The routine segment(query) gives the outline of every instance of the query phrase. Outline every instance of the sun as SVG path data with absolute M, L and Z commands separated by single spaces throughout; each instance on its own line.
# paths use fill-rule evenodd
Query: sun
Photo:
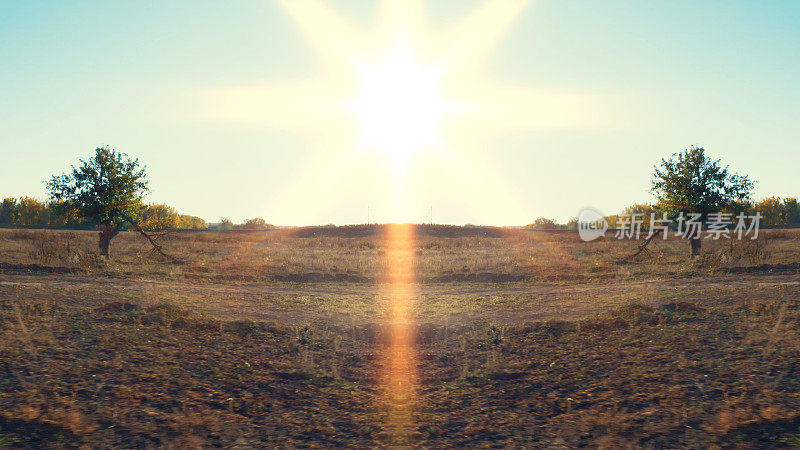
M 204 90 L 202 119 L 237 123 L 290 132 L 307 139 L 311 152 L 280 193 L 273 196 L 269 209 L 283 213 L 289 222 L 306 223 L 325 219 L 325 213 L 357 198 L 381 204 L 380 220 L 400 222 L 413 220 L 437 196 L 446 196 L 448 204 L 464 206 L 476 221 L 515 223 L 532 215 L 530 201 L 510 187 L 504 174 L 493 169 L 501 135 L 591 126 L 599 121 L 595 96 L 493 81 L 487 65 L 491 51 L 527 5 L 529 0 L 487 0 L 463 17 L 446 23 L 435 21 L 427 10 L 425 0 L 381 0 L 372 23 L 354 23 L 334 10 L 326 0 L 280 0 L 281 5 L 317 53 L 320 71 L 315 77 L 276 82 Z
M 367 150 L 384 152 L 397 163 L 404 163 L 416 152 L 434 149 L 440 145 L 439 124 L 447 114 L 454 112 L 454 105 L 442 97 L 439 88 L 442 76 L 441 71 L 425 66 L 416 60 L 409 46 L 401 42 L 385 57 L 376 63 L 359 65 L 358 72 L 360 83 L 358 94 L 348 105 L 348 109 L 357 121 L 360 131 L 358 146 Z

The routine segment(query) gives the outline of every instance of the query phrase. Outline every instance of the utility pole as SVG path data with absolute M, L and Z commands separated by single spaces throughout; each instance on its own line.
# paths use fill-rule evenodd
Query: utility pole
M 367 225 L 370 225 L 370 205 L 368 205 L 367 208 Z
M 431 204 L 430 209 L 430 224 L 433 225 L 433 208 Z

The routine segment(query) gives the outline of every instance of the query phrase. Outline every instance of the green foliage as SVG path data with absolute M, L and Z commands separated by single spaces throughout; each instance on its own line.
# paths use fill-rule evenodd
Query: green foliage
M 243 229 L 252 230 L 262 230 L 275 228 L 275 226 L 267 223 L 264 219 L 260 218 L 253 218 L 255 219 L 250 219 L 245 222 L 242 226 Z
M 51 227 L 81 227 L 85 226 L 85 220 L 77 209 L 68 205 L 64 204 L 64 202 L 51 201 L 47 204 L 50 220 L 48 225 Z
M 16 205 L 15 218 L 15 225 L 28 226 L 43 225 L 47 225 L 49 221 L 49 211 L 44 204 L 31 197 L 21 197 Z
M 139 225 L 146 230 L 168 230 L 180 228 L 180 217 L 175 208 L 161 204 L 150 204 L 142 213 Z
M 5 198 L 0 205 L 0 226 L 39 227 L 74 225 L 80 224 L 80 220 L 67 208 L 62 208 L 54 202 L 44 203 L 36 199 L 29 197 L 22 197 L 18 199 L 14 198 Z
M 232 221 L 228 218 L 224 217 L 220 219 L 220 224 L 219 222 L 218 230 L 223 231 L 229 231 L 233 229 L 234 225 Z
M 63 208 L 74 208 L 81 216 L 98 225 L 102 224 L 114 230 L 121 230 L 126 223 L 138 221 L 144 209 L 142 202 L 143 197 L 148 191 L 145 169 L 141 168 L 137 159 L 130 159 L 126 154 L 117 152 L 107 147 L 96 148 L 94 156 L 88 162 L 81 160 L 81 165 L 77 168 L 73 167 L 71 173 L 52 177 L 47 184 L 51 199 Z
M 147 230 L 201 229 L 207 229 L 208 225 L 204 220 L 198 217 L 189 215 L 182 215 L 177 212 L 176 209 L 170 206 L 161 204 L 150 204 L 142 215 L 140 226 Z
M 531 229 L 564 229 L 566 226 L 556 223 L 554 220 L 542 217 L 537 219 L 531 224 L 526 225 L 524 228 Z
M 628 215 L 641 214 L 649 220 L 652 213 L 654 213 L 658 217 L 661 211 L 659 209 L 656 205 L 646 204 L 633 204 L 633 205 L 626 207 L 623 212 Z
M 198 217 L 189 215 L 179 215 L 179 229 L 190 229 L 194 230 L 201 229 L 208 229 L 208 224 L 204 220 Z
M 656 221 L 662 219 L 662 212 L 658 205 L 644 204 L 634 204 L 623 209 L 623 214 L 629 217 L 629 220 L 633 220 L 634 215 L 636 215 L 637 220 L 641 220 L 643 229 L 650 229 L 651 223 L 651 219 L 654 213 Z M 618 221 L 618 216 L 616 223 Z
M 747 201 L 750 197 L 754 184 L 748 177 L 728 172 L 728 167 L 722 167 L 719 160 L 715 161 L 706 156 L 704 148 L 692 147 L 683 152 L 673 155 L 669 160 L 663 159 L 660 166 L 656 166 L 652 189 L 658 200 L 658 208 L 674 217 L 679 213 L 700 213 L 704 221 L 709 213 L 735 207 Z
M 579 228 L 578 218 L 576 217 L 572 217 L 574 218 L 569 219 L 565 226 L 567 230 L 571 231 L 575 231 L 577 232 Z
M 0 224 L 5 225 L 10 225 L 14 224 L 14 221 L 17 201 L 13 198 L 5 198 L 0 205 Z
M 29 197 L 5 198 L 0 204 L 0 226 L 75 228 L 84 228 L 91 223 L 73 206 L 63 201 L 51 201 L 44 203 Z M 191 229 L 208 229 L 208 224 L 201 218 L 189 215 L 181 215 L 176 212 L 175 208 L 165 205 L 152 204 L 144 208 L 140 218 L 139 225 L 146 230 Z
M 764 225 L 773 226 L 777 226 L 800 225 L 800 205 L 796 198 L 782 198 L 774 196 L 765 199 L 753 205 L 753 209 L 761 213 L 762 217 L 761 221 Z
M 800 204 L 796 198 L 784 198 L 783 203 L 785 218 L 786 223 L 792 225 L 796 225 L 800 224 Z

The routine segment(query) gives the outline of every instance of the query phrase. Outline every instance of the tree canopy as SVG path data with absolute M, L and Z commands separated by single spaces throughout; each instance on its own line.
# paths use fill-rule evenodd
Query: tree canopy
M 660 166 L 656 166 L 652 189 L 658 201 L 658 209 L 674 216 L 680 213 L 700 213 L 704 220 L 709 213 L 746 204 L 750 198 L 754 183 L 746 176 L 729 172 L 728 167 L 722 167 L 719 160 L 713 160 L 706 155 L 703 147 L 691 147 L 683 152 L 675 154 L 669 159 L 662 159 Z
M 70 174 L 54 175 L 47 184 L 51 199 L 63 208 L 72 209 L 85 218 L 102 227 L 99 244 L 104 256 L 109 257 L 109 244 L 111 239 L 127 226 L 136 226 L 141 215 L 145 209 L 142 202 L 144 196 L 149 190 L 144 167 L 140 167 L 138 159 L 131 159 L 125 154 L 104 146 L 96 149 L 94 156 L 87 161 L 82 160 L 78 168 L 73 166 Z
M 680 153 L 675 154 L 669 159 L 662 159 L 660 166 L 656 166 L 652 189 L 658 201 L 657 208 L 673 217 L 682 214 L 698 214 L 701 222 L 706 221 L 710 213 L 727 211 L 744 210 L 749 206 L 749 201 L 754 184 L 748 177 L 730 172 L 727 167 L 722 167 L 719 160 L 713 160 L 707 156 L 703 148 L 694 146 Z M 694 258 L 699 253 L 701 242 L 698 235 L 688 236 L 691 245 L 690 257 Z
M 138 159 L 131 159 L 125 154 L 105 146 L 96 149 L 94 156 L 87 161 L 82 160 L 79 167 L 73 167 L 71 173 L 53 176 L 47 184 L 51 199 L 62 203 L 63 207 L 73 208 L 84 217 L 99 225 L 109 225 L 113 228 L 120 229 L 127 224 L 137 221 L 144 210 L 142 202 L 144 196 L 149 190 L 144 167 L 140 167 Z

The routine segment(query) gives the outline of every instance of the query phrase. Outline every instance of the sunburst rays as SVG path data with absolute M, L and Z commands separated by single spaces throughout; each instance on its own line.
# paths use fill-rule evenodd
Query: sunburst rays
M 384 173 L 385 183 L 396 183 L 401 173 L 407 178 L 405 185 L 415 185 L 418 192 L 440 192 L 439 186 L 464 186 L 469 192 L 469 204 L 475 206 L 475 221 L 495 222 L 513 211 L 519 216 L 531 213 L 531 205 L 518 199 L 503 183 L 477 181 L 502 178 L 502 174 L 481 174 L 485 166 L 477 155 L 486 154 L 493 137 L 503 133 L 540 129 L 585 126 L 596 122 L 597 100 L 587 95 L 539 90 L 490 82 L 480 69 L 487 56 L 526 5 L 526 0 L 489 0 L 460 21 L 444 29 L 433 28 L 428 21 L 423 0 L 383 0 L 372 28 L 349 21 L 320 0 L 282 0 L 281 4 L 312 45 L 323 63 L 320 74 L 314 79 L 299 82 L 215 89 L 207 91 L 205 116 L 213 120 L 257 125 L 300 133 L 309 139 L 308 145 L 318 149 L 320 164 L 309 164 L 302 174 L 295 174 L 276 203 L 270 206 L 270 215 L 283 218 L 284 222 L 307 223 L 323 220 L 321 205 L 339 202 L 349 195 L 364 194 L 364 185 L 355 182 L 361 173 Z M 364 88 L 360 68 L 379 62 L 394 50 L 400 40 L 407 44 L 416 61 L 438 74 L 440 94 L 454 108 L 428 115 L 434 126 L 424 129 L 425 139 L 395 139 L 388 132 L 386 138 L 401 146 L 425 146 L 425 151 L 393 150 L 394 157 L 381 159 L 368 154 L 371 149 L 359 144 L 366 114 L 354 113 L 352 105 Z M 393 206 L 394 199 L 372 198 L 372 203 L 383 203 L 384 218 L 390 220 L 413 221 L 415 216 Z M 415 159 L 424 160 L 424 166 L 440 166 L 439 177 L 432 180 L 414 174 Z M 371 123 L 372 141 L 382 132 L 381 124 Z M 413 206 L 417 201 L 427 205 L 427 200 L 410 198 L 405 202 Z
M 367 172 L 383 192 L 384 221 L 413 221 L 415 202 L 429 190 L 445 190 L 453 200 L 472 210 L 476 220 L 502 220 L 508 210 L 527 215 L 531 206 L 513 193 L 501 174 L 488 170 L 492 136 L 511 131 L 580 126 L 593 122 L 594 101 L 586 96 L 492 83 L 480 67 L 528 2 L 524 0 L 490 0 L 457 23 L 442 30 L 432 27 L 427 19 L 423 0 L 383 0 L 372 28 L 351 23 L 320 0 L 281 0 L 284 9 L 311 43 L 323 64 L 318 78 L 302 82 L 219 89 L 207 93 L 212 119 L 273 127 L 315 137 L 313 145 L 319 149 L 300 173 L 295 173 L 272 211 L 295 222 L 312 222 L 324 218 L 299 214 L 302 210 L 325 214 L 354 188 L 362 196 L 366 186 L 355 182 Z M 382 354 L 380 379 L 385 389 L 386 426 L 393 444 L 408 445 L 412 434 L 417 379 L 414 304 L 416 297 L 415 237 L 413 225 L 388 225 L 385 234 L 386 281 L 382 298 L 388 299 L 390 339 Z M 389 148 L 388 158 L 379 158 L 381 146 Z

